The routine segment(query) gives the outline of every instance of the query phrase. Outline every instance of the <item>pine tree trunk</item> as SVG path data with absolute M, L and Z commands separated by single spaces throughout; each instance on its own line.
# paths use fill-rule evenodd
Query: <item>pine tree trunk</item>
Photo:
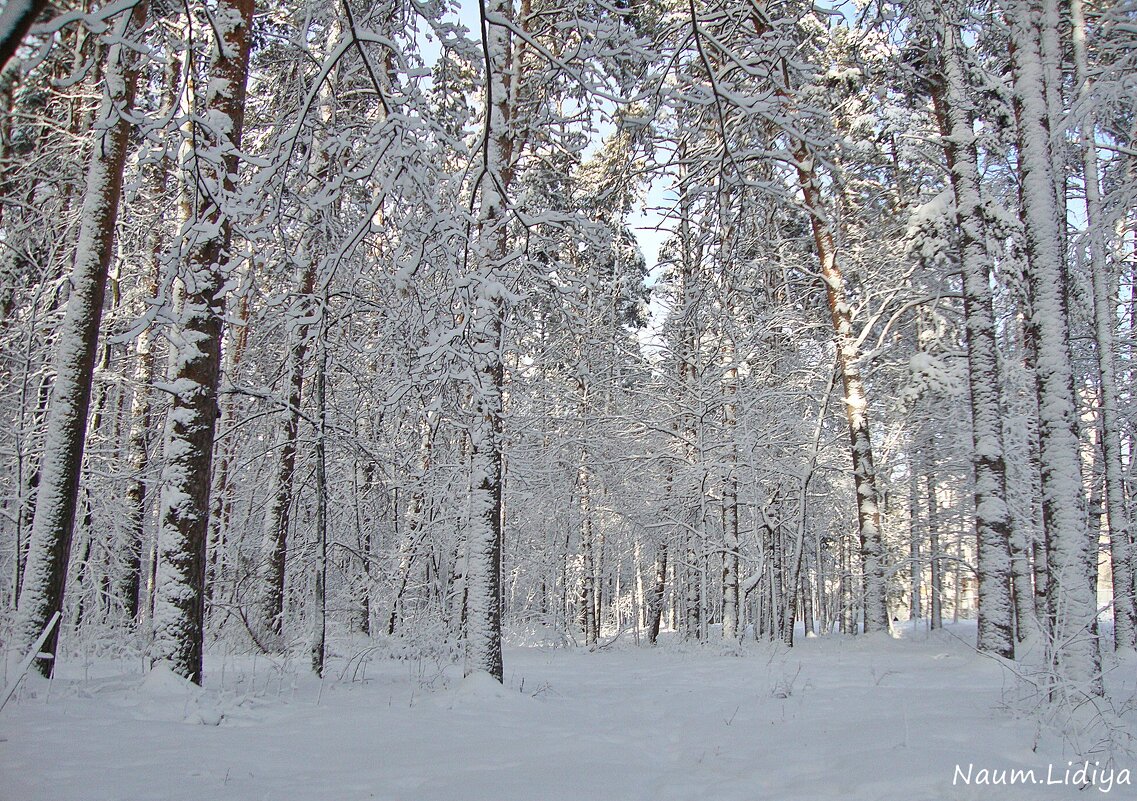
M 286 401 L 287 407 L 280 419 L 276 437 L 275 460 L 270 478 L 269 502 L 265 510 L 261 540 L 259 627 L 266 636 L 266 642 L 279 642 L 283 629 L 284 596 L 288 534 L 290 525 L 297 446 L 297 436 L 301 415 L 305 362 L 308 346 L 308 325 L 301 323 L 291 332 L 287 360 Z M 316 266 L 313 258 L 306 258 L 297 269 L 297 319 L 308 319 L 316 275 Z
M 867 396 L 858 364 L 860 353 L 853 330 L 851 310 L 845 290 L 845 280 L 838 261 L 836 247 L 821 198 L 814 157 L 802 143 L 796 143 L 794 154 L 805 208 L 809 215 L 816 248 L 831 314 L 836 343 L 838 367 L 842 375 L 845 407 L 849 431 L 857 506 L 861 557 L 863 566 L 864 628 L 865 633 L 889 630 L 883 548 L 878 493 L 867 409 Z
M 978 648 L 1011 660 L 1014 656 L 1014 606 L 1011 592 L 1010 513 L 1007 505 L 998 355 L 991 290 L 992 262 L 987 253 L 977 155 L 971 115 L 967 112 L 968 87 L 963 67 L 960 37 L 953 23 L 942 28 L 942 55 L 943 79 L 933 92 L 936 110 L 955 195 L 957 220 L 961 239 L 961 257 L 972 427 L 972 461 L 975 483 L 975 514 L 979 583 Z
M 585 640 L 585 645 L 589 647 L 595 646 L 599 637 L 599 629 L 597 617 L 597 604 L 596 569 L 594 555 L 593 520 L 591 497 L 590 476 L 587 466 L 582 463 L 578 474 L 579 478 L 581 527 L 580 534 L 581 556 L 581 582 L 579 602 L 579 615 Z M 586 452 L 582 457 L 582 462 L 588 458 Z
M 844 275 L 838 258 L 834 237 L 822 198 L 821 187 L 816 170 L 816 158 L 805 141 L 788 132 L 804 208 L 808 214 L 833 325 L 838 367 L 841 372 L 845 396 L 844 401 L 849 430 L 858 516 L 858 532 L 863 573 L 864 629 L 865 633 L 889 630 L 889 621 L 878 491 L 874 465 L 865 387 L 858 364 L 860 354 L 852 323 L 852 310 L 847 298 Z M 750 19 L 756 34 L 761 37 L 772 31 L 763 11 L 756 8 Z M 783 63 L 781 75 L 783 83 L 775 91 L 792 106 L 792 92 L 786 67 Z
M 925 476 L 927 499 L 927 523 L 929 535 L 930 595 L 930 628 L 934 630 L 943 628 L 942 610 L 943 596 L 943 582 L 940 547 L 937 489 L 935 475 L 929 471 Z
M 914 456 L 910 453 L 908 459 L 909 485 L 908 489 L 909 523 L 909 557 L 911 562 L 910 569 L 910 594 L 909 615 L 911 622 L 920 619 L 923 613 L 921 597 L 923 582 L 922 540 L 923 536 L 920 518 L 920 487 Z
M 234 485 L 232 481 L 232 466 L 236 457 L 234 437 L 218 442 L 214 457 L 216 461 L 211 488 L 211 504 L 207 537 L 207 557 L 205 587 L 207 607 L 211 605 L 219 584 L 224 576 L 226 541 L 231 526 L 234 502 Z M 249 323 L 248 292 L 238 291 L 239 297 L 234 311 L 228 318 L 225 334 L 229 342 L 223 345 L 223 371 L 232 383 L 236 383 L 247 346 Z M 232 395 L 219 399 L 216 429 L 227 430 L 235 413 L 235 404 Z M 247 265 L 240 271 L 242 276 L 236 280 L 238 284 L 244 284 L 248 269 Z
M 1081 147 L 1094 307 L 1094 318 L 1099 376 L 1106 505 L 1108 516 L 1113 584 L 1115 648 L 1137 648 L 1137 611 L 1134 606 L 1132 559 L 1133 538 L 1128 509 L 1126 505 L 1117 376 L 1114 369 L 1115 347 L 1114 326 L 1115 302 L 1111 299 L 1109 270 L 1106 259 L 1106 243 L 1103 230 L 1103 213 L 1095 134 L 1096 124 L 1093 112 L 1087 111 L 1081 127 Z M 1075 74 L 1079 90 L 1079 99 L 1090 109 L 1092 95 L 1085 39 L 1086 33 L 1082 0 L 1070 0 Z
M 135 355 L 134 384 L 130 409 L 130 425 L 126 446 L 126 463 L 129 475 L 126 493 L 126 523 L 122 538 L 126 567 L 118 592 L 130 619 L 141 620 L 152 613 L 152 586 L 144 587 L 142 574 L 147 549 L 145 526 L 146 517 L 151 505 L 149 472 L 154 412 L 153 385 L 156 375 L 155 339 L 151 323 L 139 332 L 134 344 Z M 144 298 L 156 298 L 162 271 L 162 254 L 169 231 L 156 221 L 146 240 L 146 255 L 149 271 L 142 285 Z M 171 53 L 168 57 L 163 76 L 163 109 L 173 110 L 177 105 L 181 59 Z M 154 167 L 151 177 L 154 197 L 166 197 L 172 160 L 164 154 Z
M 739 550 L 740 546 L 738 501 L 739 487 L 738 475 L 737 408 L 736 400 L 738 380 L 738 372 L 734 342 L 728 338 L 725 343 L 723 357 L 726 367 L 723 383 L 724 404 L 723 409 L 723 421 L 728 451 L 726 469 L 722 482 L 722 512 L 723 542 L 722 595 L 723 599 L 722 638 L 728 641 L 737 641 L 740 634 L 741 601 L 739 581 Z
M 128 617 L 136 621 L 149 604 L 143 604 L 142 581 L 143 554 L 145 549 L 145 522 L 148 505 L 148 490 L 147 486 L 152 418 L 151 386 L 155 377 L 154 343 L 149 328 L 140 332 L 135 342 L 135 385 L 131 401 L 129 434 L 127 441 L 127 463 L 130 475 L 126 493 L 126 527 L 123 535 L 126 567 L 119 590 Z M 157 264 L 147 282 L 147 293 L 151 298 L 157 294 Z
M 1055 661 L 1063 678 L 1073 681 L 1080 691 L 1101 695 L 1100 656 L 1097 643 L 1096 572 L 1096 550 L 1087 530 L 1085 496 L 1082 488 L 1073 373 L 1071 367 L 1064 258 L 1058 233 L 1064 226 L 1055 201 L 1053 167 L 1050 149 L 1049 109 L 1042 80 L 1046 67 L 1039 56 L 1039 18 L 1032 0 L 1008 2 L 1008 22 L 1011 30 L 1015 104 L 1018 118 L 1021 198 L 1026 240 L 1028 282 L 1031 296 L 1031 317 L 1027 332 L 1036 354 L 1036 375 L 1039 404 L 1043 512 L 1050 568 L 1049 631 Z
M 660 630 L 664 607 L 668 570 L 668 549 L 666 541 L 661 541 L 658 546 L 655 564 L 655 573 L 652 585 L 648 596 L 647 607 L 647 637 L 649 644 L 656 644 Z
M 74 525 L 91 394 L 91 385 L 109 266 L 112 256 L 137 75 L 137 54 L 129 45 L 117 44 L 109 48 L 104 78 L 105 89 L 99 110 L 81 214 L 80 231 L 71 278 L 72 290 L 57 343 L 56 374 L 47 413 L 45 442 L 26 566 L 19 598 L 15 638 L 22 653 L 36 641 L 54 613 L 62 609 Z M 131 42 L 146 24 L 146 2 L 141 2 L 118 29 L 119 41 Z M 56 625 L 41 651 L 56 655 L 60 628 Z M 54 660 L 39 660 L 36 667 L 45 677 L 53 672 Z
M 225 282 L 231 271 L 231 223 L 224 209 L 216 204 L 231 188 L 238 169 L 254 0 L 221 0 L 213 16 L 216 38 L 203 112 L 226 125 L 220 142 L 215 143 L 222 151 L 219 176 L 197 175 L 192 182 L 196 212 L 192 219 L 188 254 L 183 266 L 184 295 L 171 341 L 172 356 L 171 385 L 173 397 L 166 424 L 158 539 L 158 569 L 154 621 L 154 656 L 167 662 L 174 671 L 198 684 L 202 682 L 206 556 L 212 458 L 217 416 L 217 392 L 220 376 Z M 212 182 L 211 192 L 202 192 L 202 180 Z M 200 132 L 195 139 L 219 132 L 215 125 L 212 132 Z

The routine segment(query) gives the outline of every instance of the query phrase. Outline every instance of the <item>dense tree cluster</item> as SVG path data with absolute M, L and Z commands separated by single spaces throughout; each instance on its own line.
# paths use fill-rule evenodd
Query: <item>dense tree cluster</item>
M 0 20 L 0 390 L 0 550 L 3 639 L 26 651 L 60 610 L 48 652 L 79 642 L 140 649 L 200 684 L 204 652 L 219 641 L 274 652 L 307 649 L 322 672 L 328 634 L 350 631 L 464 658 L 467 668 L 502 677 L 502 633 L 527 629 L 593 648 L 623 633 L 651 644 L 665 627 L 697 641 L 762 636 L 792 644 L 796 620 L 808 634 L 885 632 L 899 621 L 977 615 L 979 648 L 1012 660 L 1020 642 L 1039 643 L 1063 688 L 1101 692 L 1102 646 L 1135 647 L 1134 552 L 1130 522 L 1137 206 L 1135 9 L 1127 0 L 886 1 L 826 6 L 794 0 L 481 1 L 476 9 L 437 0 L 145 0 L 99 3 L 69 1 L 7 4 Z M 636 240 L 663 240 L 651 264 Z M 1112 643 L 1100 636 L 1098 618 L 1114 620 Z

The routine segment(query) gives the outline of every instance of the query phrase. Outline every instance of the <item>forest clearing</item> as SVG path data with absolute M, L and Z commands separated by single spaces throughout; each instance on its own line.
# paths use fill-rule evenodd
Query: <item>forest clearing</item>
M 1107 674 L 1112 694 L 1131 710 L 1123 722 L 1114 710 L 1041 712 L 1033 688 L 973 649 L 974 624 L 950 625 L 939 632 L 905 629 L 896 642 L 867 638 L 810 638 L 793 647 L 752 642 L 730 653 L 664 636 L 658 649 L 644 650 L 623 639 L 596 653 L 542 644 L 505 648 L 507 672 L 503 686 L 481 673 L 467 679 L 445 660 L 350 659 L 355 644 L 343 642 L 345 657 L 333 659 L 323 683 L 300 662 L 218 656 L 207 660 L 207 691 L 189 689 L 170 674 L 115 673 L 112 664 L 73 665 L 49 692 L 44 682 L 0 719 L 0 797 L 6 801 L 204 801 L 268 799 L 418 801 L 693 801 L 813 800 L 820 799 L 1035 801 L 1133 797 L 1132 761 L 1110 759 L 1106 738 L 1127 742 L 1133 731 L 1137 676 L 1132 660 Z M 1084 764 L 1096 782 L 1073 781 Z M 1028 777 L 1010 784 L 1014 769 Z

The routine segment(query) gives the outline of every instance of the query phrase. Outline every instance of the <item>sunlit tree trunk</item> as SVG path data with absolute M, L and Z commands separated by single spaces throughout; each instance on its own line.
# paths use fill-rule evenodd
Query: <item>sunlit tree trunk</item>
M 46 418 L 47 435 L 39 472 L 39 484 L 16 620 L 16 639 L 22 653 L 34 643 L 54 613 L 62 609 L 74 525 L 91 394 L 92 379 L 109 266 L 114 250 L 114 240 L 138 69 L 138 53 L 128 44 L 136 39 L 146 22 L 146 2 L 141 2 L 116 28 L 118 42 L 109 48 L 104 76 L 104 91 L 97 117 L 81 214 L 80 230 L 70 282 L 71 291 L 57 345 L 54 382 Z M 56 655 L 59 633 L 57 625 L 40 651 Z M 38 660 L 37 669 L 46 676 L 52 673 L 55 660 Z
M 1013 0 L 1007 3 L 1007 19 L 1011 33 L 1014 94 L 1017 115 L 1022 209 L 1026 241 L 1031 312 L 1027 333 L 1034 346 L 1039 408 L 1043 514 L 1047 540 L 1050 574 L 1048 626 L 1055 661 L 1063 678 L 1074 682 L 1080 691 L 1101 694 L 1100 656 L 1097 643 L 1096 572 L 1096 548 L 1087 528 L 1085 499 L 1080 468 L 1076 401 L 1070 355 L 1065 266 L 1059 233 L 1063 226 L 1055 198 L 1049 109 L 1042 80 L 1046 67 L 1040 57 L 1040 16 L 1034 0 Z
M 889 630 L 879 498 L 870 432 L 867 396 L 859 365 L 860 352 L 853 329 L 851 308 L 846 294 L 845 279 L 838 260 L 836 247 L 821 197 L 814 156 L 799 142 L 793 151 L 805 208 L 809 215 L 822 276 L 830 309 L 837 353 L 837 363 L 842 377 L 846 415 L 849 431 L 857 505 L 861 557 L 863 566 L 864 608 L 864 629 L 866 633 Z
M 941 27 L 942 80 L 934 90 L 935 105 L 955 197 L 960 240 L 972 427 L 972 461 L 975 483 L 975 524 L 977 540 L 979 588 L 978 647 L 1009 659 L 1014 657 L 1014 607 L 1011 591 L 1011 516 L 1007 505 L 1000 391 L 1000 377 L 991 290 L 991 261 L 987 253 L 973 123 L 967 108 L 968 89 L 963 63 L 958 31 L 952 23 Z
M 1137 623 L 1135 619 L 1132 560 L 1132 532 L 1126 503 L 1117 379 L 1114 366 L 1115 348 L 1114 324 L 1116 302 L 1111 298 L 1109 269 L 1106 258 L 1106 242 L 1103 229 L 1103 211 L 1095 136 L 1095 115 L 1087 110 L 1081 124 L 1081 146 L 1093 295 L 1097 358 L 1099 374 L 1106 505 L 1108 517 L 1113 584 L 1114 628 L 1115 647 L 1131 649 L 1137 646 Z M 1070 0 L 1074 59 L 1079 98 L 1091 109 L 1092 95 L 1086 45 L 1086 26 L 1082 0 Z

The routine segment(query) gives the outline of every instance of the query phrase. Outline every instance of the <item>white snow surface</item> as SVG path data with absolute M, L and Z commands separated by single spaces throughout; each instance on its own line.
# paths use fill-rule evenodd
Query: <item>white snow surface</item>
M 973 623 L 931 634 L 900 623 L 901 637 L 802 638 L 794 648 L 751 642 L 739 648 L 687 645 L 665 637 L 658 648 L 636 647 L 628 635 L 600 652 L 532 645 L 507 647 L 505 687 L 479 672 L 463 679 L 460 667 L 428 660 L 367 659 L 368 642 L 340 640 L 323 683 L 306 671 L 306 661 L 209 655 L 205 689 L 188 686 L 163 666 L 144 676 L 140 665 L 62 662 L 53 685 L 36 678 L 0 714 L 0 798 L 4 801 L 157 800 L 436 801 L 640 801 L 874 800 L 1007 799 L 1135 798 L 1133 785 L 1114 784 L 1108 794 L 1067 785 L 993 786 L 975 783 L 980 770 L 1030 769 L 1060 779 L 1082 763 L 1055 727 L 1022 710 L 1021 688 L 998 661 L 975 654 Z M 1136 672 L 1131 663 L 1115 673 L 1115 690 L 1132 699 Z M 1120 755 L 1113 770 L 1137 769 L 1137 757 Z M 974 777 L 971 786 L 962 782 L 956 766 Z

